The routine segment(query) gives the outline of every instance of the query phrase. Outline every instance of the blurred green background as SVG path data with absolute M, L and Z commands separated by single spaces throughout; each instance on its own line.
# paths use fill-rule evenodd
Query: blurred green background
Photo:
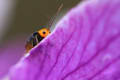
M 58 7 L 62 4 L 63 4 L 63 8 L 62 8 L 61 12 L 63 11 L 67 11 L 71 8 L 76 5 L 81 1 L 79 0 L 16 0 L 15 6 L 12 18 L 9 25 L 10 26 L 8 31 L 6 31 L 6 32 L 3 38 L 2 37 L 2 41 L 3 45 L 6 41 L 13 39 L 17 38 L 15 37 L 23 36 L 24 34 L 24 39 L 26 36 L 26 40 L 28 38 L 30 34 L 37 30 L 42 26 L 44 26 L 49 23 L 50 18 L 51 18 L 56 14 Z

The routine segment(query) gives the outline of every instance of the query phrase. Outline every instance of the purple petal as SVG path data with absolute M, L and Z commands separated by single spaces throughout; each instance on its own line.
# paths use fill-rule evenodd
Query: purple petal
M 23 52 L 25 52 L 24 49 L 24 45 L 23 41 L 25 40 L 21 39 L 20 40 L 20 36 L 18 39 L 14 40 L 10 40 L 6 43 L 8 44 L 0 45 L 0 80 L 1 80 L 1 78 L 5 76 L 8 72 L 11 66 L 17 64 L 15 63 L 19 61 L 17 60 L 19 60 L 22 55 L 23 57 Z M 23 38 L 22 36 L 21 38 Z
M 23 57 L 19 63 L 14 67 L 11 69 L 10 76 L 11 80 L 119 80 L 120 78 L 120 25 L 120 0 L 87 0 L 89 1 L 85 1 L 81 4 L 71 10 L 57 25 L 55 30 L 45 39 L 36 47 L 31 50 L 29 55 L 25 57 Z

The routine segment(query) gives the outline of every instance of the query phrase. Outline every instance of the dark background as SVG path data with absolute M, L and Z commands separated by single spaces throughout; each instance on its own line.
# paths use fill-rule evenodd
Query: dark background
M 50 21 L 50 17 L 51 19 L 56 13 L 58 8 L 62 3 L 63 5 L 63 9 L 62 7 L 61 13 L 62 11 L 66 11 L 66 12 L 71 8 L 78 4 L 81 1 L 79 0 L 17 0 L 16 6 L 15 7 L 14 14 L 12 18 L 12 21 L 9 22 L 11 22 L 9 26 L 10 26 L 9 30 L 8 30 L 2 40 L 2 44 L 3 43 L 9 40 L 14 39 L 17 37 L 25 35 L 24 36 L 24 38 L 29 36 L 32 33 L 37 30 L 42 26 L 45 26 Z

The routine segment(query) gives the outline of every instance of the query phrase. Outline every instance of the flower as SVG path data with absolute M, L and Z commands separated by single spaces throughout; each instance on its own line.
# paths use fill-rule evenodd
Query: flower
M 80 4 L 74 8 L 69 11 L 60 21 L 56 26 L 55 30 L 46 38 L 42 41 L 25 56 L 12 68 L 8 76 L 9 76 L 10 80 L 116 80 L 120 79 L 120 50 L 119 52 L 120 46 L 120 0 L 86 0 L 88 1 L 84 1 Z

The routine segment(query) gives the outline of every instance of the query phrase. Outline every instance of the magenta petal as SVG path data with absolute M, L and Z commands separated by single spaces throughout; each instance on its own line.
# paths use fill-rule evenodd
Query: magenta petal
M 12 80 L 120 80 L 120 0 L 87 0 L 80 4 L 76 7 L 71 10 L 57 25 L 55 30 L 45 39 L 36 47 L 31 50 L 29 55 L 27 57 L 23 57 L 21 61 L 15 66 L 11 69 L 11 71 L 9 75 L 11 79 Z

